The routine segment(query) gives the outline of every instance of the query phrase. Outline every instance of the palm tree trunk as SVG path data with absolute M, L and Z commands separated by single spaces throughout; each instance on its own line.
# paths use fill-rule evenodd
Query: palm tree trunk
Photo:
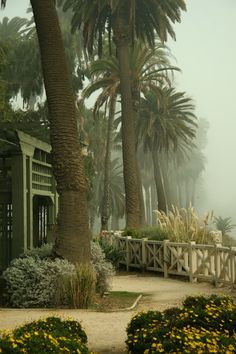
M 101 211 L 101 230 L 108 230 L 108 223 L 110 215 L 110 190 L 111 178 L 110 173 L 112 141 L 113 128 L 115 112 L 116 99 L 116 95 L 112 95 L 110 101 L 108 124 L 107 131 L 107 135 L 106 150 L 105 154 L 104 173 L 104 180 L 103 197 Z
M 154 178 L 156 186 L 157 197 L 158 203 L 158 210 L 166 213 L 167 212 L 165 195 L 163 181 L 162 175 L 160 167 L 158 152 L 157 152 L 153 150 L 152 152 L 152 156 L 154 169 Z
M 166 160 L 167 158 L 166 156 L 162 156 L 161 164 L 161 168 L 163 179 L 164 190 L 166 202 L 166 209 L 169 210 L 171 209 L 172 202 L 171 198 L 170 185 L 168 175 L 168 164 Z
M 146 223 L 147 225 L 151 225 L 152 224 L 151 211 L 151 205 L 150 190 L 150 186 L 146 184 L 144 188 L 145 188 L 145 197 L 146 213 Z
M 185 181 L 185 207 L 187 210 L 191 202 L 190 189 L 190 181 L 191 180 L 187 179 Z
M 155 213 L 153 212 L 158 209 L 157 200 L 157 196 L 156 189 L 153 183 L 152 182 L 150 190 L 151 196 L 151 211 L 152 225 L 157 225 L 157 218 Z
M 197 179 L 193 179 L 192 182 L 192 193 L 191 202 L 192 206 L 195 206 L 196 200 L 196 187 Z
M 138 184 L 138 194 L 140 210 L 139 214 L 140 220 L 140 226 L 144 226 L 145 224 L 145 210 L 144 201 L 142 185 L 141 175 L 139 166 L 137 158 L 137 151 L 136 153 L 136 162 L 137 164 L 136 169 L 136 173 Z
M 119 229 L 119 220 L 118 216 L 114 215 L 112 215 L 111 229 L 114 231 L 120 230 Z
M 114 28 L 114 38 L 116 45 L 119 64 L 120 78 L 121 103 L 122 109 L 122 140 L 124 175 L 124 180 L 126 199 L 126 226 L 129 228 L 139 228 L 140 224 L 140 214 L 139 191 L 137 173 L 137 165 L 135 147 L 135 133 L 134 116 L 132 104 L 131 87 L 129 72 L 130 72 L 129 63 L 129 46 L 130 42 L 129 33 L 129 27 L 121 17 L 118 18 Z
M 138 159 L 137 142 L 135 142 L 136 148 L 136 162 L 137 164 L 136 168 L 136 172 L 138 183 L 139 194 L 140 214 L 140 226 L 144 226 L 145 222 L 145 213 L 144 200 L 142 186 L 142 182 L 139 164 Z M 134 120 L 134 127 L 137 123 L 138 117 L 140 110 L 140 90 L 138 86 L 134 84 L 131 87 L 131 93 L 133 110 Z
M 67 67 L 63 43 L 54 0 L 30 0 L 33 11 L 39 43 L 45 87 L 50 119 L 50 134 L 52 149 L 52 165 L 57 184 L 57 190 L 59 194 L 59 207 L 58 222 L 55 249 L 57 254 L 73 262 L 87 263 L 90 259 L 90 238 L 86 194 L 86 188 L 83 167 L 83 163 L 78 138 L 75 103 L 71 84 Z

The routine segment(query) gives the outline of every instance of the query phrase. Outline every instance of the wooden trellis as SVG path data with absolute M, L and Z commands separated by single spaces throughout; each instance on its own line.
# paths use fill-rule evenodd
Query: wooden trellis
M 48 231 L 55 221 L 58 208 L 58 196 L 50 162 L 50 156 L 51 146 L 48 144 L 18 130 L 0 131 L 0 271 L 6 267 L 12 259 L 16 257 L 27 249 L 41 245 L 44 241 L 50 241 L 48 235 Z

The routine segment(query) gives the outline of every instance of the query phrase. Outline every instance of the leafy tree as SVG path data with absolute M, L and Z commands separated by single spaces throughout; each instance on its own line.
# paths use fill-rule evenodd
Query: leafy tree
M 52 148 L 52 162 L 54 174 L 57 182 L 57 190 L 59 194 L 59 210 L 55 250 L 57 254 L 62 256 L 73 262 L 87 263 L 90 258 L 90 238 L 86 194 L 86 189 L 81 150 L 78 141 L 78 136 L 76 116 L 76 111 L 70 76 L 67 67 L 64 48 L 54 0 L 30 0 L 33 11 L 40 50 L 45 88 L 47 97 L 50 125 L 50 137 Z M 6 0 L 1 0 L 2 7 L 6 5 Z

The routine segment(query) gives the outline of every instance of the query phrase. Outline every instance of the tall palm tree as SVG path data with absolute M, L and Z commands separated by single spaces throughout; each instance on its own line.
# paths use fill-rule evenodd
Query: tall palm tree
M 194 107 L 191 99 L 185 96 L 185 92 L 178 92 L 173 88 L 164 87 L 162 90 L 162 95 L 160 98 L 160 89 L 157 93 L 153 90 L 148 92 L 142 101 L 142 106 L 137 127 L 137 134 L 143 142 L 144 150 L 149 150 L 152 155 L 154 170 L 154 177 L 157 191 L 158 205 L 158 209 L 162 210 L 166 212 L 167 208 L 166 198 L 164 186 L 163 175 L 161 168 L 160 157 L 160 152 L 163 151 L 176 150 L 181 143 L 182 147 L 187 147 L 191 144 L 192 140 L 195 136 L 196 125 L 194 111 Z
M 76 117 L 76 111 L 73 92 L 67 67 L 64 48 L 54 0 L 30 0 L 33 11 L 35 21 L 41 56 L 42 67 L 50 119 L 50 137 L 52 148 L 52 162 L 54 174 L 57 182 L 57 190 L 59 194 L 59 210 L 55 250 L 57 254 L 62 256 L 73 262 L 87 263 L 90 258 L 90 238 L 86 194 L 86 190 L 81 151 L 78 141 L 78 135 Z M 2 7 L 6 5 L 6 0 L 1 0 Z
M 106 138 L 106 144 L 104 164 L 103 194 L 101 212 L 101 230 L 108 230 L 108 223 L 110 215 L 111 191 L 110 187 L 111 181 L 111 152 L 113 143 L 114 123 L 117 96 L 119 91 L 119 81 L 116 74 L 117 72 L 117 63 L 114 57 L 112 57 L 107 59 L 96 61 L 91 64 L 90 74 L 96 79 L 84 90 L 83 95 L 85 99 L 102 87 L 102 91 L 97 98 L 94 108 L 94 114 L 97 114 L 101 108 L 105 105 L 105 115 L 108 109 L 108 118 Z
M 120 94 L 120 88 L 119 65 L 117 58 L 114 56 L 110 56 L 91 63 L 91 67 L 90 72 L 92 76 L 92 82 L 87 86 L 83 92 L 83 96 L 86 98 L 101 88 L 103 90 L 98 96 L 94 106 L 95 114 L 103 106 L 106 101 L 110 103 L 106 105 L 110 108 L 107 138 L 107 144 L 105 164 L 104 193 L 104 206 L 102 216 L 102 229 L 107 228 L 107 218 L 109 207 L 109 156 L 111 148 L 111 140 L 115 110 L 116 97 Z M 178 70 L 178 68 L 171 66 L 168 59 L 169 54 L 164 46 L 159 43 L 156 44 L 154 48 L 149 48 L 138 42 L 132 49 L 130 53 L 129 63 L 130 67 L 130 75 L 132 91 L 132 103 L 136 117 L 139 112 L 139 105 L 141 92 L 145 92 L 153 86 L 164 82 L 169 83 L 168 71 Z M 141 179 L 139 176 L 139 167 L 137 167 L 136 174 L 138 178 L 139 194 L 141 224 L 145 223 L 143 195 Z M 136 123 L 137 116 L 134 121 Z
M 94 39 L 98 36 L 98 48 L 101 55 L 102 35 L 107 27 L 110 35 L 112 29 L 119 64 L 120 84 L 122 115 L 122 136 L 124 176 L 126 199 L 126 205 L 127 227 L 139 227 L 140 223 L 140 203 L 138 197 L 139 193 L 137 173 L 137 166 L 135 148 L 135 138 L 134 119 L 131 90 L 131 84 L 129 74 L 129 53 L 130 47 L 134 42 L 138 38 L 153 45 L 155 40 L 155 33 L 159 36 L 163 42 L 167 40 L 167 35 L 170 34 L 174 39 L 175 35 L 170 22 L 180 21 L 181 10 L 185 10 L 185 0 L 148 0 L 134 0 L 130 1 L 120 0 L 115 1 L 109 0 L 99 0 L 91 2 L 84 0 L 80 0 L 76 1 L 66 0 L 64 9 L 72 8 L 74 12 L 72 23 L 72 29 L 83 27 L 83 31 L 86 45 L 89 51 L 92 52 L 94 44 Z

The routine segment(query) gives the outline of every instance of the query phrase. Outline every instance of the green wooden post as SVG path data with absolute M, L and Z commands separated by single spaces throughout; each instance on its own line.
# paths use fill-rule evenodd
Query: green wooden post
M 33 201 L 32 182 L 32 156 L 28 156 L 27 159 L 27 248 L 32 249 L 33 247 Z
M 12 257 L 14 258 L 16 257 L 27 249 L 27 196 L 26 173 L 26 157 L 23 153 L 23 155 L 17 155 L 12 158 L 12 197 L 13 219 L 12 226 L 13 230 L 12 249 Z

